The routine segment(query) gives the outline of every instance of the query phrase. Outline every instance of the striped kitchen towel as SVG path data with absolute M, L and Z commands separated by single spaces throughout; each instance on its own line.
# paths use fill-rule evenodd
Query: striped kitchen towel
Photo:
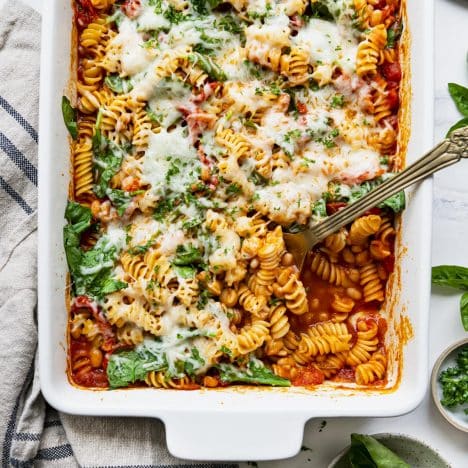
M 0 13 L 0 335 L 0 442 L 2 446 L 2 467 L 9 467 L 125 467 L 162 467 L 166 466 L 233 467 L 237 464 L 212 465 L 174 459 L 167 451 L 163 425 L 158 421 L 150 419 L 120 419 L 80 417 L 60 414 L 48 406 L 41 396 L 35 358 L 37 343 L 36 314 L 37 291 L 36 254 L 37 162 L 38 133 L 37 129 L 39 72 L 40 16 L 16 0 L 10 0 Z

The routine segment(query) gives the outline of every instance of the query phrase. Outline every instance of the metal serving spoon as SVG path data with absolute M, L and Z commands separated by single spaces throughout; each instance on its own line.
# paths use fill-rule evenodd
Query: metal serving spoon
M 422 180 L 436 172 L 457 162 L 462 158 L 468 158 L 468 125 L 455 131 L 420 159 L 392 178 L 387 180 L 374 190 L 370 192 L 354 203 L 342 209 L 308 230 L 293 234 L 284 232 L 284 239 L 288 250 L 293 256 L 297 266 L 301 271 L 306 257 L 309 250 L 327 237 L 348 224 L 372 208 L 411 185 Z

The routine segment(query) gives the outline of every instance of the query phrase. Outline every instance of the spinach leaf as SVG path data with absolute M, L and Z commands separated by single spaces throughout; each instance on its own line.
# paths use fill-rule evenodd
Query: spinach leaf
M 184 279 L 189 279 L 194 278 L 195 274 L 196 274 L 196 270 L 194 267 L 190 266 L 178 266 L 174 264 L 173 263 L 173 268 L 177 276 L 178 276 Z
M 394 213 L 398 213 L 404 210 L 404 209 L 406 205 L 406 201 L 405 192 L 401 191 L 378 205 L 379 208 L 387 208 L 391 209 Z
M 189 54 L 188 58 L 190 62 L 194 64 L 199 66 L 204 71 L 213 79 L 219 81 L 226 81 L 227 77 L 223 70 L 209 57 L 196 52 Z
M 106 194 L 110 182 L 112 178 L 120 169 L 124 156 L 129 149 L 128 147 L 121 148 L 113 142 L 104 137 L 98 127 L 96 129 L 93 139 L 93 144 L 94 168 L 96 169 L 98 176 L 96 184 L 94 186 L 94 192 L 99 198 L 103 198 Z
M 184 362 L 184 373 L 190 376 L 195 375 L 195 372 L 205 365 L 205 360 L 201 357 L 198 348 L 191 348 L 191 357 Z
M 167 354 L 168 345 L 157 339 L 152 341 L 146 340 L 131 351 L 125 351 L 113 354 L 110 357 L 107 369 L 107 374 L 111 388 L 123 387 L 136 382 L 144 380 L 149 372 L 166 370 L 167 374 L 168 365 Z M 191 375 L 205 364 L 205 360 L 201 357 L 198 349 L 194 347 L 191 350 L 191 355 L 184 360 L 180 360 L 175 363 L 177 373 L 172 376 L 180 377 L 180 375 L 185 373 Z M 177 340 L 174 346 L 177 346 L 186 341 L 199 336 L 210 336 L 202 330 L 197 329 L 192 331 L 188 330 L 177 334 Z
M 410 468 L 410 465 L 405 462 L 393 452 L 371 436 L 352 433 L 351 436 L 351 447 L 348 454 L 350 463 L 353 468 Z
M 403 29 L 403 24 L 399 21 L 395 21 L 390 27 L 387 32 L 387 43 L 386 47 L 389 48 L 394 48 L 396 44 L 396 42 L 400 39 Z
M 290 380 L 277 376 L 260 361 L 258 359 L 252 358 L 244 369 L 233 365 L 232 364 L 222 363 L 218 365 L 221 381 L 228 383 L 234 382 L 286 387 L 291 385 Z
M 72 225 L 73 230 L 78 234 L 80 234 L 90 227 L 92 218 L 92 214 L 90 208 L 73 201 L 69 201 L 66 208 L 65 215 L 66 220 Z
M 134 383 L 145 379 L 148 372 L 143 366 L 144 362 L 135 351 L 124 351 L 110 356 L 107 368 L 107 374 L 110 387 L 113 388 L 124 387 Z
M 130 79 L 123 78 L 116 74 L 108 75 L 105 80 L 105 84 L 113 91 L 119 94 L 128 93 L 133 89 L 133 86 Z
M 465 331 L 468 331 L 468 292 L 465 292 L 462 296 L 460 302 L 460 308 L 461 320 Z
M 176 250 L 176 256 L 173 262 L 175 265 L 182 266 L 190 265 L 200 263 L 202 259 L 202 254 L 201 250 L 191 244 L 184 245 L 179 245 Z
M 162 343 L 157 340 L 152 341 L 145 341 L 141 344 L 131 351 L 125 351 L 113 354 L 110 357 L 107 369 L 107 375 L 111 388 L 123 387 L 145 379 L 148 373 L 152 371 L 160 371 L 168 368 L 166 353 L 164 352 Z
M 318 18 L 326 20 L 333 20 L 334 18 L 327 6 L 327 5 L 319 1 L 311 3 L 310 8 L 310 13 L 304 14 L 308 16 L 309 16 L 313 18 Z
M 432 268 L 432 283 L 437 285 L 446 287 L 450 287 L 462 290 L 468 290 L 468 268 L 463 267 L 459 266 L 449 265 L 440 265 Z
M 62 112 L 65 125 L 73 139 L 76 140 L 78 137 L 77 114 L 76 110 L 72 106 L 69 99 L 65 95 L 62 98 Z
M 458 130 L 456 129 L 462 128 L 466 126 L 468 126 L 468 117 L 465 117 L 452 126 L 447 133 L 446 137 L 449 137 L 453 131 Z
M 208 12 L 207 6 L 207 2 L 204 0 L 190 0 L 190 1 L 195 12 L 196 12 L 200 15 L 206 15 Z
M 464 117 L 468 117 L 468 88 L 454 83 L 449 83 L 448 86 L 449 92 L 459 111 Z
M 76 292 L 78 295 L 85 294 L 92 297 L 100 298 L 107 294 L 120 290 L 127 287 L 127 283 L 116 280 L 111 277 L 113 265 L 118 255 L 118 248 L 107 242 L 104 235 L 96 244 L 93 248 L 83 253 L 81 259 L 79 270 L 73 278 Z
M 243 28 L 238 19 L 234 16 L 229 14 L 225 14 L 217 21 L 216 26 L 224 30 L 235 34 L 239 34 L 243 32 Z
M 322 197 L 321 199 L 317 201 L 312 205 L 311 210 L 313 215 L 319 218 L 323 218 L 327 217 L 326 202 Z
M 355 202 L 361 198 L 365 195 L 373 190 L 383 183 L 387 179 L 380 177 L 373 180 L 365 182 L 351 189 L 351 195 L 349 196 L 338 197 L 339 200 L 345 200 L 351 203 Z M 385 209 L 390 209 L 396 213 L 400 212 L 404 209 L 406 205 L 406 201 L 405 192 L 401 191 L 378 205 L 378 208 Z M 390 178 L 391 176 L 394 174 L 390 174 Z
M 111 277 L 112 268 L 118 253 L 117 247 L 109 244 L 104 235 L 95 246 L 87 251 L 83 250 L 80 245 L 81 234 L 91 226 L 92 215 L 90 209 L 75 202 L 69 202 L 66 209 L 65 216 L 68 222 L 63 231 L 65 252 L 72 280 L 73 290 L 76 295 L 87 295 L 95 299 L 127 287 L 126 283 L 116 280 Z
M 73 278 L 79 275 L 79 269 L 83 254 L 80 244 L 81 234 L 88 229 L 91 225 L 92 214 L 90 209 L 70 200 L 67 205 L 65 213 L 65 217 L 68 222 L 64 227 L 63 231 L 64 245 L 67 261 L 72 278 Z
M 119 216 L 123 216 L 123 215 L 128 207 L 134 196 L 144 193 L 144 191 L 127 192 L 119 189 L 107 189 L 106 193 L 113 205 L 117 208 L 117 212 Z

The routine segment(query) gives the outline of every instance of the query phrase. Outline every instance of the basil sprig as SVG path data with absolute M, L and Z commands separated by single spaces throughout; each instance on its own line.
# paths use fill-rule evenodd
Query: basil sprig
M 468 88 L 462 86 L 455 83 L 449 83 L 448 86 L 449 92 L 458 110 L 462 114 L 463 118 L 451 127 L 446 135 L 448 136 L 454 131 L 465 126 L 468 126 Z
M 432 268 L 432 283 L 444 287 L 448 287 L 464 291 L 468 291 L 468 268 L 452 265 L 440 265 Z M 460 314 L 462 323 L 465 330 L 468 331 L 468 292 L 465 292 L 462 296 L 460 302 Z

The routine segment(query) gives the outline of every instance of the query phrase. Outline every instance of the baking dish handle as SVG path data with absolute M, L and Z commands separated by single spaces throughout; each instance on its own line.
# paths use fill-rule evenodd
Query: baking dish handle
M 264 460 L 282 459 L 292 457 L 298 453 L 302 444 L 304 427 L 306 420 L 303 416 L 295 416 L 290 413 L 239 413 L 201 413 L 181 414 L 176 417 L 164 418 L 168 448 L 171 454 L 179 458 L 197 460 L 224 461 Z

